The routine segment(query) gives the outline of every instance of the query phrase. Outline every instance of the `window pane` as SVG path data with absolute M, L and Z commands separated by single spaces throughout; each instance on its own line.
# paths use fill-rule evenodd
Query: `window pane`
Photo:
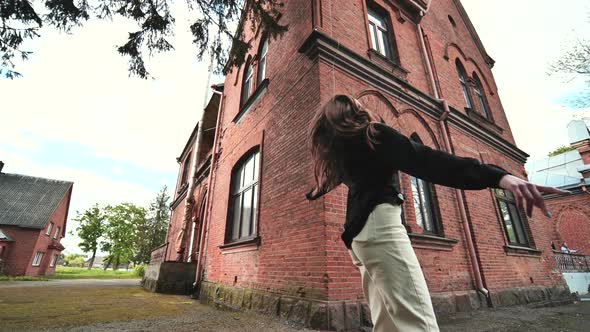
M 254 234 L 255 233 L 257 218 L 257 210 L 258 190 L 258 186 L 254 184 L 253 189 L 253 196 L 252 215 L 252 221 L 251 225 L 250 234 Z
M 244 186 L 247 186 L 252 183 L 252 181 L 254 177 L 254 155 L 247 160 L 244 173 L 245 173 L 244 178 Z
M 508 208 L 505 202 L 499 200 L 499 204 L 502 216 L 507 234 L 508 240 L 511 243 L 517 243 L 517 239 Z
M 388 48 L 387 39 L 386 35 L 384 35 L 383 31 L 379 30 L 377 32 L 377 37 L 379 44 L 379 51 L 383 56 L 388 57 L 387 50 Z
M 238 195 L 233 197 L 233 207 L 232 228 L 231 239 L 234 240 L 238 239 L 239 235 L 240 216 L 241 214 L 241 203 L 242 195 Z
M 260 166 L 260 154 L 258 151 L 255 155 L 254 174 L 254 181 L 258 181 L 259 172 Z
M 419 180 L 420 185 L 421 189 L 421 196 L 423 204 L 424 222 L 425 230 L 432 232 L 436 231 L 435 223 L 434 225 L 433 207 L 431 199 L 430 185 L 423 180 Z
M 244 192 L 243 196 L 244 198 L 243 200 L 242 219 L 241 231 L 240 238 L 247 237 L 252 234 L 250 234 L 252 215 L 252 189 L 248 189 L 248 190 Z
M 470 108 L 472 108 L 471 98 L 468 91 L 466 84 L 462 84 L 463 89 L 464 97 L 466 101 L 467 106 Z
M 528 244 L 522 222 L 518 210 L 514 204 L 509 204 L 509 208 L 516 233 L 517 237 L 517 243 L 524 244 L 524 245 Z
M 422 204 L 420 192 L 420 188 L 418 183 L 418 179 L 414 177 L 411 177 L 411 184 L 413 200 L 414 208 L 415 212 L 416 222 L 420 227 L 424 228 L 424 217 L 422 211 Z
M 242 168 L 243 166 L 239 167 L 234 173 L 232 178 L 231 191 L 232 194 L 238 193 L 241 187 L 242 173 Z
M 369 27 L 371 39 L 371 44 L 373 49 L 378 50 L 378 45 L 376 37 L 376 28 L 374 24 L 372 23 L 370 23 Z

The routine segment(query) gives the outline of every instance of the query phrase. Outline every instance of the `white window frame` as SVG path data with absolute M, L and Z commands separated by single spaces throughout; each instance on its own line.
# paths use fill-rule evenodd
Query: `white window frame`
M 54 267 L 56 264 L 58 256 L 58 254 L 54 254 L 53 253 L 52 258 L 50 262 L 50 267 Z
M 47 228 L 46 235 L 49 236 L 50 236 L 52 230 L 54 225 L 53 222 L 50 222 Z
M 35 256 L 33 260 L 32 266 L 40 266 L 44 255 L 44 252 L 38 251 Z
M 250 153 L 247 158 L 242 160 L 236 169 L 232 172 L 232 176 L 230 186 L 231 193 L 230 194 L 226 238 L 226 243 L 238 242 L 255 238 L 257 233 L 258 192 L 259 188 L 260 150 Z M 248 205 L 250 206 L 248 218 L 249 218 L 248 229 L 243 229 L 244 223 L 244 205 L 247 191 L 250 193 Z M 247 172 L 251 172 L 249 180 L 246 177 Z M 238 210 L 236 210 L 235 202 L 239 202 Z
M 56 229 L 56 230 L 54 234 L 53 239 L 58 239 L 58 236 L 61 230 L 62 229 L 58 226 Z
M 380 14 L 370 7 L 366 8 L 368 9 L 369 30 L 371 38 L 371 45 L 373 49 L 383 56 L 390 59 L 392 58 L 392 48 L 387 18 Z
M 259 56 L 258 67 L 258 74 L 257 85 L 260 85 L 262 82 L 266 77 L 267 56 L 268 52 L 268 38 L 265 38 L 261 47 Z
M 245 105 L 254 91 L 254 71 L 252 61 L 249 61 L 245 71 L 244 73 L 244 77 L 242 89 L 242 95 L 241 106 Z

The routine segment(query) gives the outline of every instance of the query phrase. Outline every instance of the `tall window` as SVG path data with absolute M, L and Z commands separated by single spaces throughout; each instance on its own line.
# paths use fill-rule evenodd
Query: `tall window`
M 254 87 L 253 70 L 252 61 L 249 60 L 246 64 L 243 80 L 242 88 L 241 103 L 240 105 L 244 105 L 254 91 Z
M 46 235 L 50 236 L 48 235 L 50 235 L 54 224 L 51 222 L 50 222 L 47 228 Z
M 477 100 L 479 108 L 483 114 L 486 118 L 490 118 L 490 113 L 487 104 L 483 88 L 480 80 L 476 73 L 474 71 L 473 75 L 474 85 L 474 90 Z
M 50 267 L 54 267 L 56 263 L 58 256 L 58 254 L 53 254 L 50 262 Z
M 32 266 L 40 266 L 44 253 L 39 251 L 40 252 L 37 252 L 33 260 Z
M 188 178 L 190 163 L 190 157 L 192 152 L 189 152 L 186 156 L 184 161 L 183 166 L 181 182 L 181 186 L 182 186 L 187 182 Z
M 57 239 L 59 235 L 61 229 L 59 228 L 61 227 L 57 227 L 53 237 L 53 239 Z
M 262 81 L 266 78 L 267 53 L 268 51 L 268 38 L 265 38 L 260 48 L 258 56 L 258 68 L 257 81 L 257 85 L 260 85 Z
M 436 214 L 434 192 L 433 185 L 430 183 L 415 177 L 411 177 L 411 185 L 413 202 L 416 219 L 417 224 L 424 229 L 425 233 L 440 234 L 440 228 L 438 223 L 438 219 Z M 420 138 L 415 134 L 411 135 L 411 139 L 416 142 L 422 144 Z
M 460 82 L 464 96 L 467 106 L 467 108 L 473 109 L 473 104 L 469 91 L 468 81 L 467 80 L 467 76 L 464 68 L 460 61 L 457 58 L 456 62 L 456 66 Z
M 529 242 L 521 215 L 515 203 L 514 195 L 509 191 L 501 189 L 494 189 L 496 199 L 498 204 L 504 227 L 509 244 L 524 246 L 528 246 Z
M 373 49 L 385 57 L 393 59 L 392 47 L 391 42 L 391 33 L 388 28 L 388 21 L 386 16 L 383 12 L 371 7 L 368 7 L 368 11 L 369 29 L 371 40 L 371 45 Z
M 232 175 L 231 184 L 231 193 L 226 242 L 233 242 L 241 240 L 246 240 L 254 238 L 256 231 L 257 200 L 259 160 L 259 152 L 256 151 L 243 160 L 235 169 Z

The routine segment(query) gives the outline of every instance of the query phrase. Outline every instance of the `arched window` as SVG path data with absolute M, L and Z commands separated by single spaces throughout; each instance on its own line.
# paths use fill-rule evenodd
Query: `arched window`
M 252 94 L 254 91 L 254 87 L 253 68 L 251 58 L 246 63 L 242 84 L 241 101 L 240 105 L 243 106 Z
M 489 119 L 490 118 L 490 114 L 489 110 L 482 85 L 480 80 L 476 73 L 474 71 L 473 75 L 474 85 L 474 90 L 477 100 L 479 108 L 485 117 Z
M 259 163 L 259 152 L 257 150 L 244 157 L 235 167 L 232 173 L 229 205 L 228 220 L 226 231 L 226 243 L 252 239 L 255 237 L 256 232 L 257 202 Z
M 263 42 L 260 47 L 258 55 L 258 65 L 257 82 L 257 86 L 259 86 L 266 77 L 267 56 L 268 50 L 268 38 L 265 38 Z
M 421 179 L 411 176 L 412 201 L 414 206 L 415 215 L 417 224 L 424 229 L 425 233 L 437 234 L 437 235 L 441 233 L 441 228 L 438 221 L 437 212 L 435 206 L 436 203 L 434 193 L 434 189 L 432 184 Z M 413 133 L 410 137 L 410 139 L 418 143 L 423 144 L 417 134 Z
M 463 66 L 459 60 L 457 58 L 456 63 L 456 67 L 459 79 L 462 89 L 467 106 L 467 108 L 473 109 L 473 104 L 469 91 L 469 87 L 467 79 L 467 75 Z

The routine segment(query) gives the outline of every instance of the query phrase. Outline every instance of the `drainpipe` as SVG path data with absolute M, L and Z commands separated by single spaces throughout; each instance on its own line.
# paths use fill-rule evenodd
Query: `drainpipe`
M 209 229 L 210 211 L 212 207 L 211 199 L 213 190 L 213 183 L 212 183 L 214 168 L 217 162 L 217 149 L 220 130 L 220 124 L 223 100 L 223 92 L 218 91 L 213 87 L 213 93 L 218 94 L 220 98 L 218 108 L 218 112 L 216 122 L 215 132 L 212 155 L 208 179 L 208 187 L 204 213 L 202 222 L 202 231 L 200 232 L 199 247 L 199 254 L 197 260 L 197 264 L 195 280 L 192 288 L 196 291 L 193 295 L 194 299 L 199 297 L 199 287 L 201 280 L 201 275 L 203 267 L 203 260 L 205 259 L 204 252 L 208 238 Z
M 455 195 L 457 199 L 464 233 L 466 238 L 466 242 L 469 253 L 470 261 L 472 266 L 477 289 L 486 296 L 487 301 L 490 302 L 489 293 L 484 284 L 480 267 L 478 260 L 478 254 L 476 251 L 473 243 L 471 230 L 468 221 L 466 210 L 466 204 L 460 189 L 455 189 Z M 448 102 L 444 99 L 441 99 L 439 94 L 437 85 L 432 68 L 429 55 L 426 49 L 423 32 L 421 25 L 417 23 L 420 44 L 425 61 L 431 85 L 436 99 L 443 106 L 443 113 L 439 119 L 439 123 L 442 133 L 445 149 L 450 153 L 452 153 L 452 147 L 450 141 L 450 137 L 446 127 L 446 120 L 450 113 Z

